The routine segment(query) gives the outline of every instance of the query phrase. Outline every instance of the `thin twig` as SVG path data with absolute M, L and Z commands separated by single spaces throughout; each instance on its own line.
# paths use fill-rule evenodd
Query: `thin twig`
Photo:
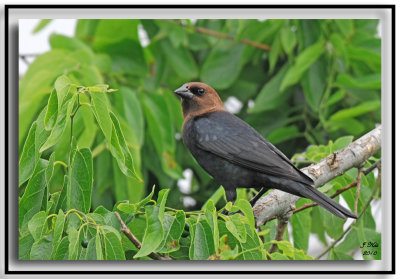
M 372 170 L 380 166 L 381 164 L 381 159 L 379 159 L 379 160 L 366 169 L 363 168 L 362 171 L 364 174 L 365 175 L 369 174 Z
M 236 40 L 235 36 L 219 32 L 201 27 L 195 26 L 191 26 L 185 25 L 181 22 L 174 21 L 170 20 L 168 20 L 168 22 L 179 25 L 186 28 L 192 28 L 197 32 L 209 35 L 216 37 L 232 40 Z M 272 48 L 268 45 L 264 44 L 249 40 L 250 39 L 241 39 L 238 41 L 244 44 L 250 45 L 256 48 L 262 49 L 266 51 L 268 51 Z
M 358 170 L 357 179 L 356 177 L 357 187 L 355 200 L 354 207 L 354 214 L 357 215 L 358 203 L 359 198 L 360 194 L 361 186 L 361 181 L 362 177 L 361 176 L 363 172 L 362 173 L 362 168 L 361 166 Z
M 372 193 L 371 194 L 368 200 L 362 209 L 359 215 L 358 214 L 358 219 L 355 219 L 349 227 L 333 242 L 319 255 L 315 258 L 317 260 L 321 258 L 323 256 L 339 242 L 352 228 L 357 222 L 357 221 L 361 219 L 360 217 L 364 214 L 374 197 L 376 193 L 380 186 L 381 182 L 380 172 L 379 170 L 379 175 Z
M 139 250 L 142 246 L 141 242 L 134 236 L 130 230 L 123 221 L 120 216 L 118 212 L 115 212 L 115 214 L 121 226 L 121 230 L 127 237 L 135 246 Z M 161 256 L 158 254 L 154 252 L 152 252 L 147 256 L 155 260 L 172 260 L 170 257 L 166 256 Z

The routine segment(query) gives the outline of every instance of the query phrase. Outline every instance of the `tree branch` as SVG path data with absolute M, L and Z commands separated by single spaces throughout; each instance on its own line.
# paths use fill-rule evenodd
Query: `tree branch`
M 313 178 L 315 187 L 320 187 L 334 178 L 341 175 L 351 168 L 358 167 L 381 148 L 381 139 L 382 127 L 381 125 L 350 144 L 346 147 L 330 155 L 319 162 L 302 169 L 303 172 Z M 300 197 L 296 196 L 278 190 L 274 190 L 262 198 L 254 205 L 253 210 L 257 226 L 260 226 L 273 219 L 280 216 L 284 216 L 291 210 L 291 206 L 295 204 Z
M 227 39 L 235 41 L 236 37 L 231 35 L 219 32 L 201 27 L 195 26 L 191 26 L 185 25 L 181 22 L 170 20 L 168 20 L 168 22 L 179 25 L 185 28 L 191 28 L 198 32 L 216 37 Z M 267 45 L 253 41 L 243 38 L 245 39 L 241 39 L 238 41 L 244 44 L 250 45 L 256 48 L 262 49 L 263 50 L 268 51 L 272 48 L 268 45 Z
M 121 230 L 127 237 L 135 246 L 139 250 L 142 246 L 141 242 L 134 236 L 130 230 L 123 221 L 120 216 L 118 212 L 115 212 L 115 214 L 121 226 Z M 155 260 L 172 260 L 170 257 L 166 256 L 161 256 L 158 254 L 154 252 L 152 252 L 147 256 Z
M 276 229 L 275 240 L 280 241 L 283 239 L 287 226 L 293 211 L 289 211 L 287 215 L 283 217 L 278 218 L 278 223 L 277 221 Z M 273 253 L 277 251 L 278 247 L 276 243 L 275 243 L 271 245 L 268 251 L 268 253 L 272 254 Z

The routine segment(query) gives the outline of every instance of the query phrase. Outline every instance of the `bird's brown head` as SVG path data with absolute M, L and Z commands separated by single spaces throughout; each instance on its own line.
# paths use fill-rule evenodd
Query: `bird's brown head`
M 225 110 L 223 103 L 220 98 L 217 92 L 213 88 L 206 84 L 199 82 L 189 82 L 191 83 L 186 83 L 179 88 L 173 92 L 179 96 L 180 96 L 182 105 L 183 115 L 185 119 L 185 123 L 189 119 L 195 116 L 200 115 L 211 112 Z

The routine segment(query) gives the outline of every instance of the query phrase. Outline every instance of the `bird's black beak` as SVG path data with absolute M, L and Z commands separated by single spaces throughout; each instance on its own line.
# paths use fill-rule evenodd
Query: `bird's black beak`
M 188 84 L 184 84 L 179 88 L 174 91 L 174 93 L 178 95 L 183 99 L 191 99 L 195 96 L 194 95 L 188 88 Z

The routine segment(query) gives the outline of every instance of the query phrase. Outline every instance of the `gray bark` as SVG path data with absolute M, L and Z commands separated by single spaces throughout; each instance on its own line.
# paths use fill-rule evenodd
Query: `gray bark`
M 381 141 L 382 125 L 378 126 L 378 127 L 351 143 L 346 147 L 336 152 L 321 160 L 319 163 L 311 165 L 302 169 L 300 169 L 314 180 L 314 187 L 320 187 L 334 178 L 341 175 L 353 167 L 358 167 L 381 148 Z M 253 210 L 257 226 L 261 226 L 270 220 L 275 216 L 280 217 L 285 217 L 295 208 L 295 204 L 300 197 L 295 196 L 278 190 L 273 190 L 262 198 L 260 198 L 254 206 Z

